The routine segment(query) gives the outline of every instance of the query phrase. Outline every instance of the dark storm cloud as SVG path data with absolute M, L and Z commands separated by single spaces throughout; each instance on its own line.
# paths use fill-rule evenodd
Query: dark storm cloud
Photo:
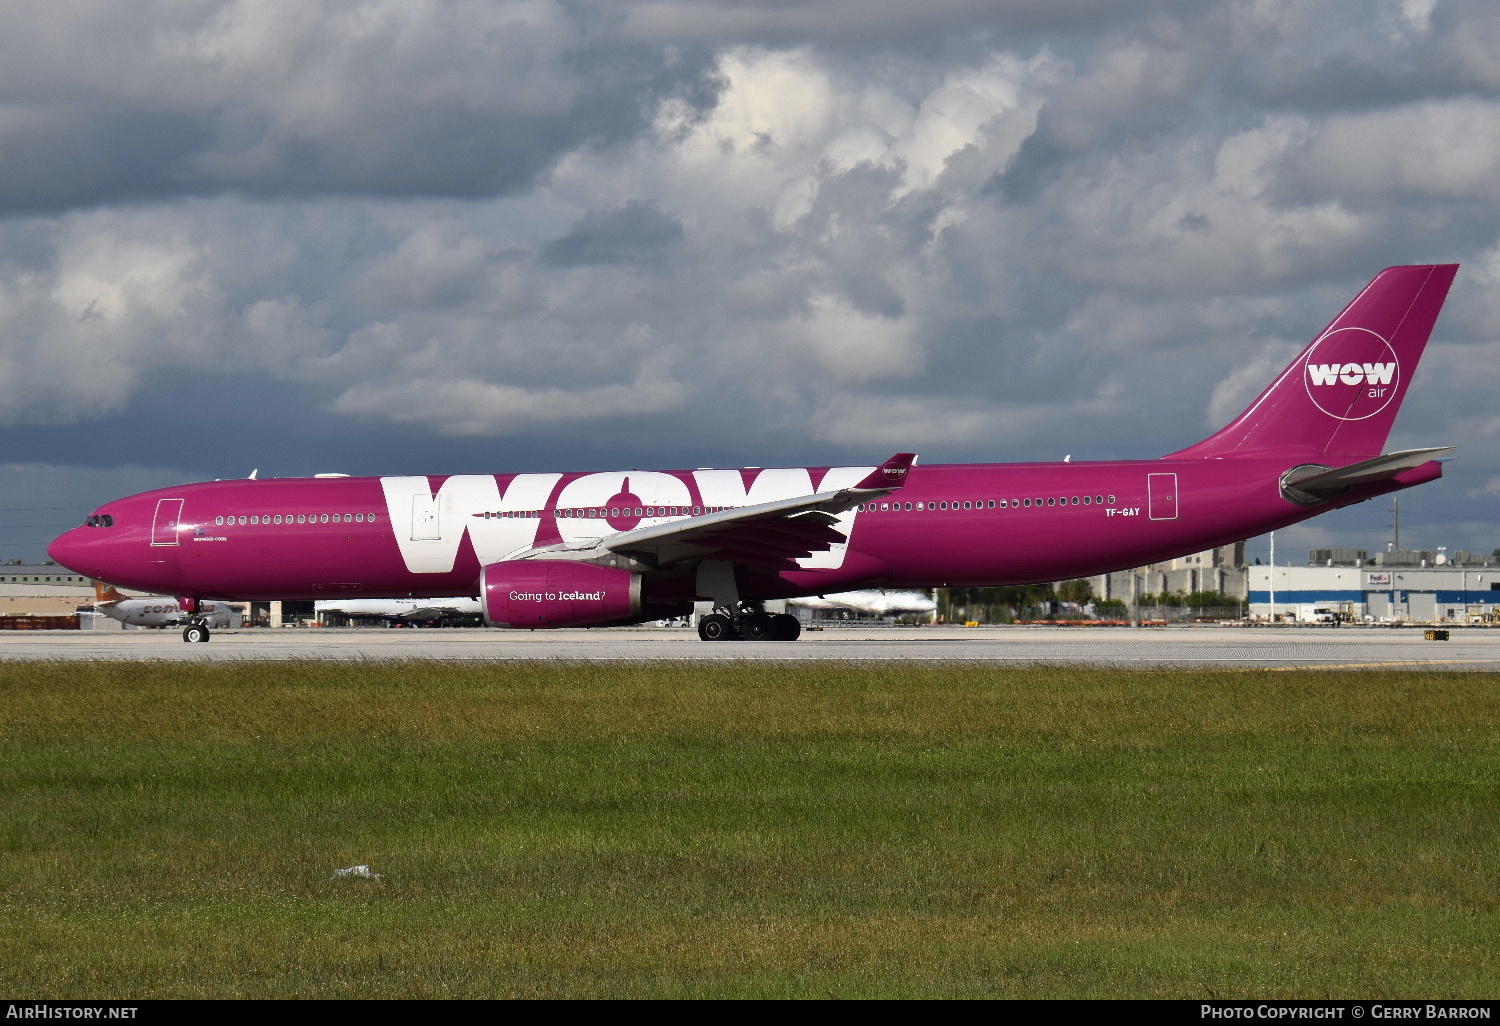
M 662 214 L 650 204 L 632 200 L 619 209 L 607 211 L 590 210 L 565 235 L 546 246 L 544 253 L 548 261 L 559 266 L 581 266 L 630 263 L 641 264 L 653 262 L 683 236 L 682 226 L 679 222 Z
M 929 49 L 946 35 L 991 30 L 1019 32 L 1085 30 L 1095 32 L 1150 7 L 1151 3 L 1114 0 L 935 0 L 917 5 L 901 0 L 766 0 L 634 0 L 617 6 L 625 10 L 622 31 L 634 37 L 657 40 L 699 39 L 719 43 L 751 43 L 786 46 L 811 43 L 835 48 L 885 46 L 916 50 Z
M 712 104 L 711 52 L 698 48 L 672 51 L 621 40 L 599 18 L 581 19 L 553 3 L 211 3 L 162 5 L 125 14 L 115 4 L 16 4 L 7 9 L 0 49 L 0 214 L 234 190 L 265 196 L 346 192 L 397 195 L 488 196 L 526 187 L 562 154 L 585 143 L 607 145 L 634 137 L 667 96 L 699 107 Z

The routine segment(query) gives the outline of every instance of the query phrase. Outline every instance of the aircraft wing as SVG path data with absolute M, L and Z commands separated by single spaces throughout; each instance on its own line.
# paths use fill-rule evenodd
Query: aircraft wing
M 713 558 L 774 570 L 799 570 L 794 561 L 848 540 L 846 535 L 836 529 L 837 514 L 900 489 L 917 456 L 900 452 L 853 487 L 712 513 L 613 535 L 602 540 L 603 548 L 661 567 Z

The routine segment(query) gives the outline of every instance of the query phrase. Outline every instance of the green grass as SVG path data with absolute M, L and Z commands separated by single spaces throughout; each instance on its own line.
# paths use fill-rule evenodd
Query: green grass
M 905 665 L 422 663 L 0 663 L 0 993 L 52 997 L 251 996 L 1492 996 L 1500 986 L 1500 676 L 1459 673 L 1138 671 Z M 370 863 L 382 880 L 329 879 L 334 868 Z

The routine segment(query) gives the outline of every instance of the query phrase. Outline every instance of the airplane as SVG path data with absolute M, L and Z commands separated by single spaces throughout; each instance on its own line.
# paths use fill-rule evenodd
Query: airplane
M 180 596 L 186 642 L 209 640 L 205 600 L 475 597 L 492 627 L 535 629 L 619 625 L 691 615 L 695 600 L 713 604 L 696 626 L 703 640 L 795 640 L 800 629 L 794 616 L 766 613 L 764 601 L 857 589 L 1020 585 L 1099 575 L 1228 544 L 1441 477 L 1447 447 L 1384 453 L 1383 448 L 1458 265 L 1397 266 L 1381 271 L 1239 416 L 1210 437 L 1155 460 L 918 466 L 915 454 L 899 453 L 878 466 L 233 480 L 158 489 L 107 503 L 48 547 L 51 559 L 78 573 L 131 588 Z
M 792 598 L 787 604 L 822 610 L 836 611 L 843 610 L 880 615 L 921 614 L 935 614 L 937 601 L 923 591 L 893 591 L 866 589 L 832 594 Z
M 128 597 L 120 593 L 115 586 L 96 580 L 94 584 L 95 597 L 94 608 L 98 612 L 129 625 L 148 627 L 176 626 L 185 622 L 184 618 L 188 616 L 179 600 L 156 595 Z M 225 602 L 203 601 L 197 603 L 191 618 L 195 621 L 201 618 L 206 627 L 232 627 L 234 610 Z
M 441 623 L 456 620 L 469 620 L 483 616 L 478 598 L 459 596 L 431 599 L 353 599 L 316 601 L 314 608 L 317 613 L 329 613 L 354 618 L 377 618 L 398 623 Z

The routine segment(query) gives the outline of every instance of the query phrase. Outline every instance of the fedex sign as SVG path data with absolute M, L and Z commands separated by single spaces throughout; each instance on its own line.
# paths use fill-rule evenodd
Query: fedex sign
M 1377 414 L 1387 407 L 1397 394 L 1400 383 L 1399 363 L 1393 349 L 1383 337 L 1365 328 L 1342 328 L 1330 332 L 1317 341 L 1308 351 L 1305 362 L 1304 377 L 1307 393 L 1316 407 L 1328 416 L 1347 421 L 1362 420 Z

